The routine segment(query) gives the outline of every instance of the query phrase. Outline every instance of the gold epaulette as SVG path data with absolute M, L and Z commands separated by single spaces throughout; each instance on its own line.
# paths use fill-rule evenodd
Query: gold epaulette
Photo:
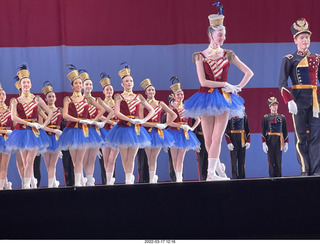
M 198 59 L 202 56 L 201 55 L 200 53 L 202 52 L 195 52 L 194 54 L 193 52 L 192 58 L 192 62 L 195 63 L 195 61 L 200 60 Z
M 235 54 L 232 50 L 224 49 L 224 50 L 226 54 L 226 56 L 229 62 L 231 62 L 235 56 Z
M 114 95 L 114 100 L 122 100 L 122 98 L 120 94 L 118 93 Z
M 69 96 L 65 96 L 63 100 L 63 102 L 69 102 L 70 104 L 71 100 L 69 97 Z
M 293 55 L 292 54 L 288 54 L 288 55 L 283 56 L 287 58 L 289 59 L 292 59 L 293 57 Z

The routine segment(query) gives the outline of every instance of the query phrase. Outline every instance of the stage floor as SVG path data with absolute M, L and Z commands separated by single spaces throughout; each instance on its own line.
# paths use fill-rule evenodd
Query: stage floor
M 164 240 L 181 239 L 320 239 L 320 177 L 284 177 L 280 178 L 246 179 L 240 180 L 205 182 L 196 182 L 145 184 L 83 187 L 62 187 L 54 189 L 40 188 L 40 189 L 0 191 L 2 211 L 1 215 L 0 238 L 5 239 L 160 239 Z

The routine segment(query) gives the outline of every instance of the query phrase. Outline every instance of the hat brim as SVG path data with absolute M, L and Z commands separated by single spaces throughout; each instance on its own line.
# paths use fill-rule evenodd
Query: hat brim
M 294 34 L 296 35 L 293 35 L 294 38 L 298 36 L 298 35 L 303 33 L 307 33 L 311 35 L 313 33 L 311 31 L 305 30 L 304 31 L 300 31 L 296 33 Z

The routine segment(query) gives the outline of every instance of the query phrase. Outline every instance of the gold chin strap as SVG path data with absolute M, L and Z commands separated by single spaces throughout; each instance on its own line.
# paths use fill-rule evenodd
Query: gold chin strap
M 123 94 L 134 95 L 136 95 L 131 91 L 132 92 L 125 91 L 124 90 Z
M 6 104 L 2 104 L 1 106 L 0 104 L 0 110 L 2 108 L 7 109 L 8 108 Z
M 214 55 L 220 50 L 222 49 L 220 47 L 214 48 L 216 49 L 212 48 L 209 44 L 208 48 L 212 51 L 210 55 L 209 53 L 209 56 L 213 56 Z
M 82 93 L 80 92 L 73 92 L 73 95 L 71 96 L 78 97 L 82 96 Z

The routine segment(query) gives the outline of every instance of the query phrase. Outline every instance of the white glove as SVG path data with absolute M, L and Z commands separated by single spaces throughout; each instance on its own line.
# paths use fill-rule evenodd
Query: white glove
M 94 123 L 97 127 L 99 129 L 103 128 L 105 126 L 106 122 L 101 122 L 95 121 Z
M 62 159 L 63 158 L 63 154 L 60 150 L 59 152 L 59 156 L 58 157 Z
M 263 142 L 263 150 L 266 154 L 268 151 L 268 147 L 266 143 L 267 142 Z
M 181 129 L 185 130 L 186 131 L 192 130 L 190 129 L 192 128 L 188 125 L 183 124 L 182 126 L 181 124 Z
M 132 119 L 129 121 L 133 124 L 143 124 L 143 120 L 141 119 Z
M 62 133 L 62 131 L 58 129 L 55 129 L 54 132 L 57 136 L 60 136 Z
M 165 124 L 156 124 L 156 128 L 161 129 L 162 130 L 166 128 L 168 126 Z
M 296 103 L 292 100 L 288 102 L 288 105 L 289 113 L 295 114 L 296 115 L 298 111 L 298 109 Z
M 94 121 L 83 119 L 85 120 L 80 120 L 79 123 L 88 125 L 92 125 L 94 122 Z
M 237 94 L 237 93 L 241 91 L 241 88 L 239 86 L 235 86 L 228 83 L 227 82 L 224 88 L 222 88 L 222 91 L 229 93 Z
M 228 149 L 231 151 L 233 151 L 234 147 L 235 146 L 231 143 L 227 144 Z
M 4 134 L 8 135 L 12 133 L 12 130 L 8 129 L 10 130 L 6 130 L 8 131 Z
M 116 124 L 118 123 L 113 121 L 112 124 L 114 125 L 118 125 Z
M 246 142 L 248 143 L 245 143 L 245 148 L 248 149 L 250 148 L 250 143 Z
M 97 155 L 100 160 L 102 158 L 102 154 L 100 150 L 99 149 Z
M 38 123 L 33 123 L 29 122 L 28 121 L 27 126 L 36 128 L 37 129 L 44 128 Z
M 283 151 L 286 152 L 288 149 L 288 144 L 289 143 L 285 142 L 283 147 Z

